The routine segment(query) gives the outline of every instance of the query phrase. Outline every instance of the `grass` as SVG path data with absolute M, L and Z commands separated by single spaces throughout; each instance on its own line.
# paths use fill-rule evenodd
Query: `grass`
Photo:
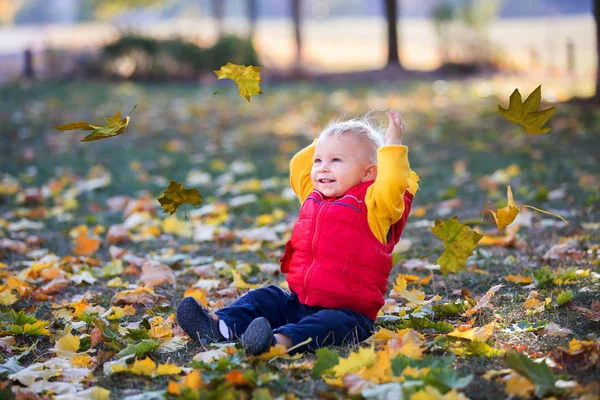
M 534 287 L 542 300 L 568 287 L 575 294 L 570 303 L 589 308 L 598 294 L 598 279 L 578 278 L 571 284 L 557 285 L 554 280 L 566 268 L 600 270 L 597 255 L 600 231 L 582 225 L 600 221 L 600 165 L 597 159 L 599 115 L 595 110 L 559 103 L 548 136 L 528 136 L 496 113 L 496 105 L 507 100 L 475 95 L 478 82 L 449 82 L 446 107 L 433 106 L 436 96 L 429 82 L 412 82 L 394 87 L 386 86 L 286 84 L 262 89 L 266 94 L 253 97 L 249 104 L 232 90 L 213 97 L 213 88 L 184 85 L 143 85 L 84 82 L 37 83 L 0 87 L 0 124 L 4 130 L 0 148 L 0 172 L 17 179 L 22 189 L 17 193 L 0 195 L 0 238 L 23 240 L 35 235 L 43 238 L 41 247 L 62 258 L 73 253 L 69 231 L 79 224 L 108 226 L 126 221 L 121 211 L 109 211 L 107 200 L 117 195 L 158 197 L 171 179 L 199 189 L 206 205 L 228 201 L 241 194 L 256 193 L 257 201 L 241 207 L 228 206 L 224 227 L 233 231 L 255 227 L 256 216 L 283 209 L 288 230 L 297 216 L 298 202 L 284 195 L 287 186 L 287 164 L 294 153 L 312 140 L 331 117 L 354 116 L 373 109 L 397 108 L 408 122 L 404 142 L 409 146 L 411 166 L 423 179 L 404 236 L 411 246 L 399 255 L 389 281 L 393 282 L 406 260 L 423 258 L 433 263 L 441 251 L 441 244 L 428 230 L 434 219 L 446 219 L 455 215 L 489 234 L 497 233 L 488 216 L 480 222 L 481 210 L 487 201 L 500 204 L 506 201 L 506 184 L 511 183 L 517 204 L 530 204 L 565 216 L 570 224 L 551 225 L 552 217 L 534 213 L 531 226 L 522 226 L 517 235 L 522 247 L 480 246 L 468 263 L 470 269 L 445 277 L 437 272 L 425 293 L 442 295 L 441 303 L 462 298 L 453 291 L 467 289 L 473 298 L 481 297 L 491 286 L 502 283 L 506 286 L 491 300 L 495 307 L 478 313 L 476 327 L 496 320 L 497 328 L 489 342 L 496 348 L 519 347 L 532 356 L 548 356 L 558 363 L 554 370 L 565 379 L 587 384 L 600 374 L 599 363 L 583 370 L 560 358 L 559 345 L 566 348 L 570 339 L 597 340 L 600 323 L 587 320 L 568 305 L 543 309 L 539 314 L 526 316 L 524 302 L 532 289 L 503 280 L 508 273 L 532 276 L 547 264 L 550 277 L 547 286 Z M 264 245 L 260 250 L 234 251 L 238 238 L 198 242 L 174 232 L 164 233 L 156 240 L 130 243 L 122 246 L 135 255 L 183 254 L 185 260 L 171 264 L 177 274 L 177 286 L 155 288 L 171 303 L 166 309 L 137 307 L 137 314 L 121 321 L 122 325 L 155 315 L 168 316 L 197 277 L 186 271 L 185 259 L 209 256 L 217 260 L 252 264 L 244 273 L 244 280 L 263 284 L 283 282 L 283 275 L 258 274 L 252 265 L 267 261 L 276 263 L 283 247 Z M 309 371 L 282 369 L 292 361 L 275 359 L 268 363 L 245 361 L 202 373 L 219 383 L 227 369 L 263 370 L 263 385 L 274 395 L 292 393 L 299 397 L 346 398 L 347 391 L 310 378 Z M 89 292 L 94 303 L 108 307 L 114 294 L 123 289 L 106 287 L 107 277 L 92 286 L 74 284 L 43 301 L 22 298 L 12 307 L 18 310 L 33 310 L 37 318 L 50 320 L 52 337 L 41 337 L 32 353 L 21 359 L 22 366 L 51 358 L 56 335 L 65 324 L 52 318 L 50 305 Z M 61 179 L 75 186 L 100 166 L 111 175 L 110 185 L 76 195 L 77 207 L 55 211 L 65 206 L 66 189 L 36 205 L 23 203 L 19 197 L 28 188 L 40 187 Z M 457 358 L 452 365 L 462 375 L 472 373 L 475 379 L 463 391 L 469 398 L 505 398 L 503 382 L 481 378 L 486 371 L 507 368 L 502 356 Z M 134 104 L 138 105 L 127 132 L 116 138 L 82 144 L 83 133 L 53 131 L 52 126 L 75 120 L 98 122 L 117 111 L 127 114 Z M 93 374 L 95 384 L 111 389 L 113 398 L 165 389 L 169 379 L 122 374 L 105 376 L 99 367 Z M 524 318 L 530 322 L 545 319 L 574 330 L 568 337 L 539 336 L 531 332 L 510 332 L 511 326 Z M 202 347 L 191 344 L 173 353 L 150 353 L 154 361 L 187 366 Z M 543 253 L 566 237 L 574 237 L 581 256 L 542 260 Z M 13 275 L 24 269 L 29 256 L 0 248 L 0 260 Z M 45 208 L 42 230 L 8 230 L 7 225 L 25 218 L 33 220 L 32 209 Z M 495 172 L 515 164 L 520 172 L 507 181 L 490 181 Z M 211 182 L 189 185 L 186 181 L 200 171 L 210 174 Z M 95 256 L 102 266 L 111 260 L 105 241 Z M 467 320 L 455 315 L 441 318 L 455 326 Z M 250 163 L 251 169 L 231 171 L 236 162 Z M 438 333 L 425 329 L 426 342 L 433 343 Z M 461 200 L 457 208 L 443 208 L 446 200 Z M 210 295 L 209 300 L 228 304 L 232 299 Z M 188 223 L 196 218 L 193 207 L 187 207 Z M 226 268 L 221 277 L 226 287 L 231 277 Z M 26 335 L 18 340 L 21 345 L 35 343 Z M 496 93 L 503 93 L 503 86 L 490 82 Z M 123 275 L 123 279 L 135 284 L 137 277 Z M 446 350 L 435 350 L 434 355 L 451 354 Z M 253 387 L 236 389 L 248 395 Z M 258 189 L 249 179 L 261 179 Z M 350 349 L 335 349 L 347 357 Z M 316 359 L 307 353 L 299 361 Z M 268 374 L 275 374 L 278 378 L 269 382 Z M 160 227 L 162 214 L 154 218 Z M 564 399 L 576 395 L 566 391 Z M 11 355 L 0 349 L 5 359 Z M 183 209 L 176 213 L 183 220 Z

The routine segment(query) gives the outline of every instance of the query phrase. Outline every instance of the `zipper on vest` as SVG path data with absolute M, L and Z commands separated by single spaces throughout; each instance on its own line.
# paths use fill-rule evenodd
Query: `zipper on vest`
M 315 221 L 314 229 L 311 242 L 311 251 L 309 259 L 310 261 L 309 265 L 305 271 L 304 278 L 304 288 L 305 300 L 307 303 L 309 299 L 308 282 L 316 261 L 316 247 L 317 239 L 319 236 L 319 231 L 321 218 L 324 211 L 329 205 L 330 203 L 326 202 L 319 207 L 316 214 Z

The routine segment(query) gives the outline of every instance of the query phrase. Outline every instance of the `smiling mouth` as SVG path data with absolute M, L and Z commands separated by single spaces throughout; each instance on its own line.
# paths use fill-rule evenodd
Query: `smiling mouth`
M 335 180 L 325 179 L 319 179 L 319 182 L 322 183 L 331 183 L 335 182 Z

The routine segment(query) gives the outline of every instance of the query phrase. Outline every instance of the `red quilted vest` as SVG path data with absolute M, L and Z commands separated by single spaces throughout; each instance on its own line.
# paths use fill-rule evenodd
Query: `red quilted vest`
M 327 198 L 315 190 L 308 196 L 301 207 L 298 220 L 294 226 L 291 238 L 286 245 L 285 253 L 281 259 L 281 271 L 288 274 L 287 279 L 290 290 L 297 294 L 300 302 L 309 306 L 317 306 L 329 308 L 348 308 L 365 315 L 374 321 L 379 310 L 384 305 L 384 297 L 388 287 L 388 279 L 392 266 L 392 250 L 399 240 L 410 211 L 413 195 L 406 191 L 404 197 L 405 209 L 401 219 L 391 226 L 388 236 L 388 244 L 382 244 L 371 231 L 367 218 L 367 210 L 364 200 L 367 189 L 374 181 L 368 181 L 353 187 L 342 198 Z

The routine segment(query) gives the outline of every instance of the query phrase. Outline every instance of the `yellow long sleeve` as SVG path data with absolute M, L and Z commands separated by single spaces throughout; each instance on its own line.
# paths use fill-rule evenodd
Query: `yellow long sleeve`
M 390 227 L 402 217 L 404 210 L 404 193 L 406 189 L 414 195 L 418 187 L 419 178 L 415 172 L 410 169 L 408 158 L 408 147 L 401 145 L 387 145 L 378 149 L 378 173 L 374 183 L 367 189 L 365 200 L 368 216 L 368 223 L 371 230 L 380 242 L 386 243 L 386 237 Z M 314 189 L 310 176 L 317 139 L 312 144 L 299 151 L 290 162 L 290 185 L 302 204 Z
M 316 138 L 313 143 L 296 153 L 290 162 L 290 184 L 294 192 L 302 203 L 314 189 L 311 179 L 311 171 L 313 162 L 313 158 L 317 140 Z
M 365 202 L 368 212 L 367 216 L 370 229 L 380 242 L 385 243 L 389 228 L 401 218 L 404 212 L 404 191 L 409 190 L 413 195 L 419 187 L 417 183 L 419 179 L 415 172 L 410 169 L 408 158 L 408 148 L 403 145 L 387 145 L 378 149 L 378 172 L 374 183 L 366 191 Z

